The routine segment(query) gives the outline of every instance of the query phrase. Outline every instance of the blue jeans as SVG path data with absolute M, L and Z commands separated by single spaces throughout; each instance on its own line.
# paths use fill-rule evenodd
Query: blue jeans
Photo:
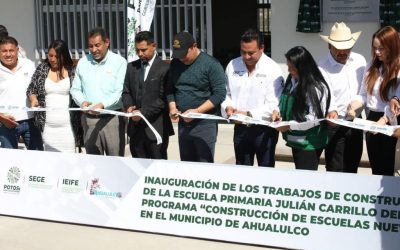
M 215 146 L 216 142 L 218 126 L 216 122 L 199 124 L 194 122 L 188 123 L 181 121 L 178 127 L 179 135 L 178 139 L 179 141 L 179 145 L 180 157 L 182 161 L 202 162 L 206 162 L 213 163 L 214 161 Z
M 248 165 L 252 166 L 254 163 L 254 156 L 258 157 L 257 158 L 258 166 L 273 167 L 275 166 L 275 150 L 278 139 L 278 133 L 275 129 L 265 126 L 255 125 L 248 127 L 246 125 L 236 124 L 234 130 L 234 146 L 236 161 L 236 165 Z
M 15 128 L 11 129 L 6 128 L 4 125 L 0 124 L 0 147 L 5 148 L 18 149 L 18 141 L 20 136 L 22 136 L 26 147 L 29 150 L 43 150 L 43 144 L 42 140 L 41 133 L 38 128 L 34 125 L 33 118 L 28 120 L 18 121 L 19 125 Z

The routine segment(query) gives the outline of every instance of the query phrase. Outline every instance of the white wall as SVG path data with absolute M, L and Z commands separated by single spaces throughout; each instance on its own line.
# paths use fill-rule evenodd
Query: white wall
M 286 59 L 285 61 L 284 54 L 291 48 L 300 45 L 305 47 L 313 56 L 316 61 L 323 57 L 328 51 L 328 45 L 315 33 L 311 34 L 296 32 L 297 17 L 300 0 L 272 0 L 271 3 L 271 40 L 272 46 L 271 51 L 273 59 L 280 64 L 284 73 L 287 74 Z M 362 31 L 361 35 L 354 47 L 353 51 L 360 53 L 369 61 L 371 57 L 371 38 L 374 32 L 380 28 L 378 20 L 375 22 L 346 23 L 350 28 L 353 33 L 357 31 Z M 333 23 L 322 23 L 322 35 L 329 35 Z
M 28 58 L 35 60 L 34 54 L 35 56 L 34 50 L 36 43 L 35 19 L 34 6 L 34 0 L 1 0 L 0 7 L 0 24 L 4 25 L 8 29 L 9 35 L 15 37 L 19 43 L 26 51 Z

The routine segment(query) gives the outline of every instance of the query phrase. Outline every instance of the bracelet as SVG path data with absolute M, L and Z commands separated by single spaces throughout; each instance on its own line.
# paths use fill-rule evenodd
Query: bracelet
M 390 99 L 393 99 L 397 101 L 399 103 L 400 103 L 400 99 L 396 96 L 394 96 Z

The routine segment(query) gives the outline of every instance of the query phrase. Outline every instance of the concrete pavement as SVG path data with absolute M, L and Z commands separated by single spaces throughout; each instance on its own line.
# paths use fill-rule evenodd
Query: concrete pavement
M 235 164 L 234 150 L 233 145 L 233 124 L 219 124 L 218 136 L 216 146 L 215 159 L 215 163 L 230 164 Z M 276 168 L 282 168 L 295 169 L 292 156 L 291 148 L 285 145 L 285 142 L 280 134 L 276 149 Z M 178 140 L 176 135 L 171 137 L 168 151 L 168 155 L 169 159 L 174 160 L 180 160 L 179 155 Z M 366 146 L 364 140 L 364 149 L 358 173 L 363 174 L 371 174 L 371 171 L 369 167 L 368 157 L 366 151 Z M 324 152 L 321 157 L 321 163 L 319 167 L 319 171 L 325 171 L 324 162 Z M 174 129 L 177 133 L 177 126 L 178 125 L 174 124 Z M 125 154 L 130 154 L 128 149 Z

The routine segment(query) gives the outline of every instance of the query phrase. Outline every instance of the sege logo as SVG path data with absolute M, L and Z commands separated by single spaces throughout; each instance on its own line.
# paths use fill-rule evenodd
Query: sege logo
M 39 176 L 29 176 L 29 182 L 34 182 L 45 183 L 45 177 Z

